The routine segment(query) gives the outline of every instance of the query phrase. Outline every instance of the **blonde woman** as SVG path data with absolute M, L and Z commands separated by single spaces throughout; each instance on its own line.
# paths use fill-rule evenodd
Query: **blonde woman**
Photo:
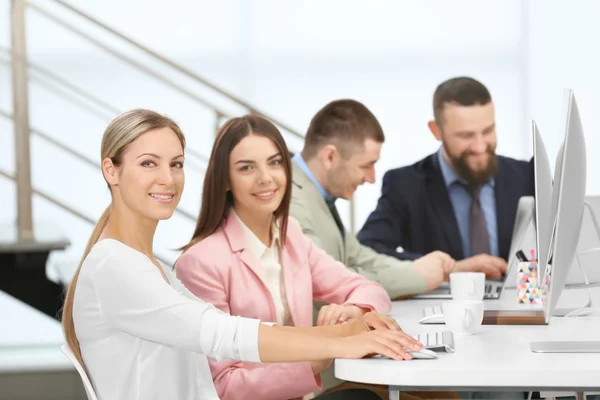
M 101 146 L 102 172 L 112 195 L 111 203 L 94 229 L 79 267 L 69 288 L 64 306 L 63 323 L 68 344 L 87 371 L 100 400 L 129 400 L 176 399 L 181 400 L 218 399 L 206 357 L 218 360 L 230 359 L 256 363 L 325 360 L 335 358 L 359 358 L 376 352 L 395 359 L 409 358 L 404 348 L 419 350 L 421 345 L 399 330 L 394 321 L 369 312 L 354 324 L 308 328 L 297 328 L 265 325 L 256 319 L 233 317 L 196 298 L 166 269 L 153 257 L 153 238 L 158 222 L 170 218 L 180 199 L 184 186 L 184 158 L 185 138 L 179 127 L 170 119 L 149 110 L 133 110 L 119 116 L 110 123 L 103 136 Z

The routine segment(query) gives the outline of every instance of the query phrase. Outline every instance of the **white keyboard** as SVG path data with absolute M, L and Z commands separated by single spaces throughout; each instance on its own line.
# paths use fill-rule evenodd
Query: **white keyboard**
M 431 350 L 443 350 L 450 353 L 454 352 L 454 339 L 452 331 L 439 331 L 437 332 L 428 332 L 419 334 L 412 337 L 418 341 L 423 344 L 424 348 Z
M 503 287 L 501 283 L 497 282 L 492 283 L 486 282 L 485 287 L 484 299 L 498 299 L 500 296 Z
M 419 321 L 419 323 L 424 324 L 443 324 L 445 323 L 442 310 L 441 305 L 435 305 L 437 306 L 424 307 L 422 312 L 423 316 Z

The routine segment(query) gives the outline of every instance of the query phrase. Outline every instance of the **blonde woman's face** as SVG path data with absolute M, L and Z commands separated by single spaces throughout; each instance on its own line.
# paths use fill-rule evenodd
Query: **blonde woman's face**
M 128 146 L 122 157 L 122 163 L 117 169 L 115 179 L 115 185 L 118 189 L 119 198 L 127 208 L 144 217 L 151 220 L 164 220 L 171 217 L 180 200 L 184 187 L 184 153 L 180 142 L 176 134 L 169 128 L 160 128 L 144 133 Z

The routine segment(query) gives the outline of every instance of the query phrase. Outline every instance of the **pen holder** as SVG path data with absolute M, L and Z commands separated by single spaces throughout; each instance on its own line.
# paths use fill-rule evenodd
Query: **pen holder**
M 526 262 L 518 262 L 517 278 L 518 280 L 517 284 L 518 304 L 542 304 L 541 291 L 538 285 L 538 278 L 537 263 L 534 261 L 528 261 Z

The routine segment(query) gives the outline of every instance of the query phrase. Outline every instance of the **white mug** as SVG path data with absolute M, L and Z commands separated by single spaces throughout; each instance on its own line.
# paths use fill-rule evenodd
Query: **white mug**
M 449 274 L 450 282 L 450 287 L 451 295 L 454 300 L 483 300 L 485 289 L 485 273 L 481 272 L 454 272 Z
M 456 335 L 471 335 L 475 333 L 482 324 L 484 312 L 484 304 L 482 300 L 463 300 L 461 301 L 454 301 L 444 302 L 442 305 L 442 309 L 446 326 Z

